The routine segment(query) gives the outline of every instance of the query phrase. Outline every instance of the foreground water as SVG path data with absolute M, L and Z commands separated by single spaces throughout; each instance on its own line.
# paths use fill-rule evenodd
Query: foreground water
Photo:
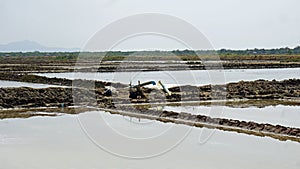
M 0 121 L 0 160 L 1 168 L 27 169 L 28 168 L 61 168 L 72 168 L 76 169 L 87 168 L 105 168 L 109 169 L 120 168 L 130 169 L 137 168 L 205 168 L 227 168 L 238 169 L 242 168 L 279 169 L 283 168 L 296 169 L 300 168 L 300 159 L 299 161 L 300 148 L 299 143 L 291 142 L 290 141 L 284 142 L 272 139 L 216 130 L 195 128 L 187 126 L 144 120 L 132 119 L 117 115 L 111 115 L 101 112 L 91 112 L 75 116 L 67 115 L 51 118 L 38 117 L 26 119 L 9 119 Z M 133 159 L 133 157 L 149 157 L 140 159 Z
M 195 85 L 218 84 L 222 84 L 232 82 L 237 82 L 242 80 L 246 81 L 259 80 L 257 79 L 274 80 L 272 79 L 281 80 L 295 78 L 300 78 L 300 68 L 286 68 L 282 69 L 246 69 L 212 70 L 201 70 L 179 71 L 165 71 L 143 72 L 131 72 L 89 73 L 51 73 L 39 74 L 47 77 L 54 77 L 72 79 L 80 79 L 99 80 L 104 81 L 119 82 L 127 84 L 131 81 L 132 83 L 136 84 L 139 79 L 142 82 L 152 80 L 157 81 L 161 79 L 163 83 L 171 85 Z

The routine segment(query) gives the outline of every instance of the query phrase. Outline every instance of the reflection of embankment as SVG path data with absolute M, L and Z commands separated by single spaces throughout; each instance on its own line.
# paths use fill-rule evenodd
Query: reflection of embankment
M 1 109 L 0 112 L 0 119 L 13 118 L 27 118 L 37 116 L 49 116 L 54 117 L 52 116 L 57 116 L 65 114 L 76 114 L 85 112 L 90 111 L 95 109 L 80 107 L 67 107 L 63 108 L 51 107 L 40 107 L 38 108 L 27 108 L 9 109 Z

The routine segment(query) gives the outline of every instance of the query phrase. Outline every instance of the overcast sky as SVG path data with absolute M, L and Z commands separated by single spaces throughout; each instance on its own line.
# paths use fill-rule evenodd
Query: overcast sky
M 216 49 L 225 48 L 237 49 L 256 48 L 294 47 L 300 44 L 300 0 L 184 0 L 180 1 L 170 0 L 0 0 L 0 44 L 23 40 L 30 40 L 35 41 L 47 46 L 58 47 L 66 47 L 70 48 L 75 47 L 83 48 L 87 41 L 98 31 L 106 25 L 118 19 L 135 14 L 146 13 L 157 13 L 168 14 L 182 19 L 190 23 L 199 29 L 209 40 Z M 167 43 L 171 40 L 161 40 L 153 38 L 142 38 L 125 42 L 121 45 L 120 49 L 130 50 L 135 49 L 153 49 L 155 48 L 166 49 L 180 48 L 174 43 Z M 160 44 L 155 42 L 160 40 Z

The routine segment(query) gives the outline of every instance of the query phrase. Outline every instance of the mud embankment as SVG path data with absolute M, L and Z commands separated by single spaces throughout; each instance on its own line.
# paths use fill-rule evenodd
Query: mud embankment
M 253 99 L 258 100 L 291 99 L 300 99 L 300 79 L 288 79 L 290 80 L 276 81 L 277 80 L 269 81 L 265 80 L 247 81 L 242 81 L 235 83 L 231 83 L 224 85 L 207 85 L 198 87 L 194 86 L 187 86 L 173 87 L 169 89 L 172 93 L 169 99 L 172 100 L 194 100 L 192 99 L 201 100 L 212 100 L 235 99 Z
M 35 89 L 26 87 L 21 87 L 19 88 L 0 88 L 0 108 L 31 108 L 36 107 L 34 108 L 41 107 L 63 107 L 74 106 L 74 101 L 79 104 L 75 106 L 80 106 L 80 104 L 90 105 L 97 106 L 97 105 L 105 107 L 111 107 L 111 102 L 110 102 L 102 96 L 103 89 L 97 89 L 93 90 L 80 88 L 58 88 L 54 87 L 50 88 Z

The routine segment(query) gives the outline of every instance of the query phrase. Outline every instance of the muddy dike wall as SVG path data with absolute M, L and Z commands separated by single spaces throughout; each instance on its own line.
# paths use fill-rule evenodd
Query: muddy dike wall
M 285 99 L 300 98 L 300 79 L 291 79 L 287 80 L 280 81 L 272 80 L 274 81 L 259 80 L 250 82 L 246 82 L 242 81 L 237 83 L 231 83 L 226 86 L 228 93 L 227 98 L 237 98 L 258 99 Z
M 213 100 L 236 99 L 254 99 L 258 100 L 258 99 L 262 100 L 287 99 L 300 99 L 300 79 L 288 79 L 290 80 L 276 81 L 277 80 L 269 81 L 265 80 L 247 81 L 242 81 L 235 83 L 231 83 L 224 85 L 207 85 L 198 87 L 194 86 L 184 86 L 168 88 L 173 94 L 169 98 L 170 101 L 187 100 L 194 100 L 192 99 L 201 100 Z
M 54 87 L 50 88 L 35 89 L 26 87 L 21 87 L 19 88 L 0 88 L 0 108 L 22 108 L 45 107 L 64 107 L 73 106 L 74 102 L 79 104 L 75 106 L 80 106 L 80 104 L 85 105 L 104 107 L 111 107 L 112 102 L 102 96 L 103 90 L 101 89 L 95 89 L 95 90 L 79 88 L 58 88 Z

